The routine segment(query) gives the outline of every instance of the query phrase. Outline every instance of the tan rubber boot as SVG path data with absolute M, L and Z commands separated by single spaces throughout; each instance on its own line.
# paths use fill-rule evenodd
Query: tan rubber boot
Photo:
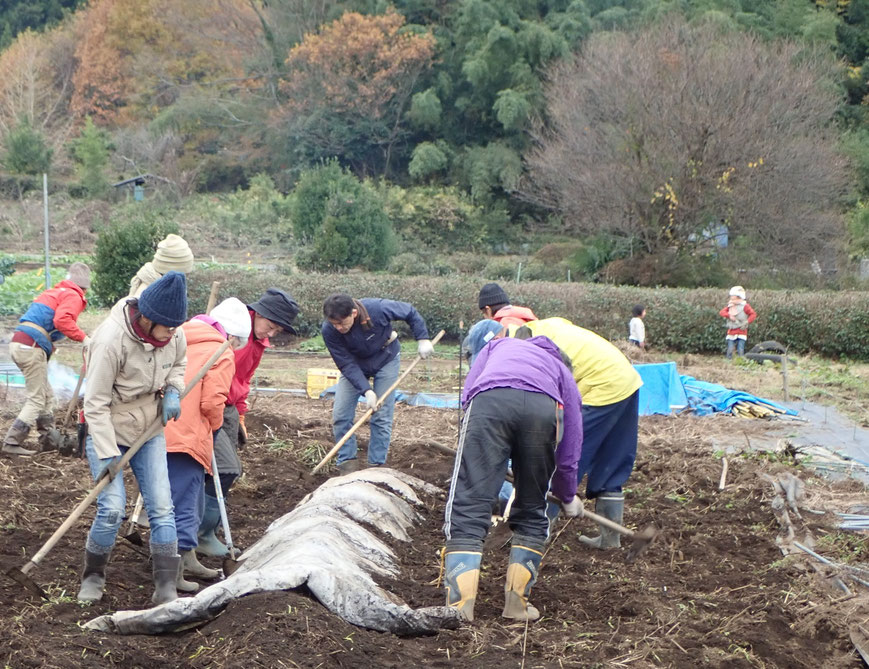
M 539 611 L 528 602 L 532 586 L 535 584 L 543 552 L 543 546 L 537 542 L 527 542 L 533 545 L 524 545 L 515 538 L 511 549 L 505 587 L 505 604 L 502 616 L 510 619 L 522 621 L 534 621 L 540 617 Z
M 458 609 L 465 620 L 474 621 L 474 607 L 479 585 L 480 568 L 482 553 L 474 551 L 450 550 L 444 549 L 444 582 L 446 593 L 446 605 Z

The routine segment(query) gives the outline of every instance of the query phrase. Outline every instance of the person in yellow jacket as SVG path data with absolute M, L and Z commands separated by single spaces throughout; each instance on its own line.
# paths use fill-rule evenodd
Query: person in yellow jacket
M 571 361 L 572 369 L 582 400 L 583 446 L 578 468 L 578 485 L 587 474 L 586 499 L 595 499 L 596 513 L 622 525 L 624 508 L 624 496 L 622 490 L 632 471 L 637 451 L 639 392 L 642 380 L 627 358 L 610 342 L 593 332 L 575 325 L 564 318 L 549 318 L 530 322 L 520 328 L 510 327 L 511 335 L 521 338 L 543 335 L 552 340 Z M 584 543 L 602 549 L 620 547 L 620 534 L 601 525 L 599 537 L 580 537 Z

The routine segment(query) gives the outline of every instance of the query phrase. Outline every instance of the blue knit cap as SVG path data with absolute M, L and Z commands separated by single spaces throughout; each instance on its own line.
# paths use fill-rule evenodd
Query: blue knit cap
M 478 354 L 485 346 L 490 341 L 505 327 L 493 319 L 485 319 L 478 322 L 471 327 L 463 345 L 472 363 Z
M 141 314 L 153 322 L 168 327 L 178 327 L 187 320 L 187 305 L 186 278 L 184 274 L 176 271 L 170 271 L 145 289 L 138 300 L 138 308 Z

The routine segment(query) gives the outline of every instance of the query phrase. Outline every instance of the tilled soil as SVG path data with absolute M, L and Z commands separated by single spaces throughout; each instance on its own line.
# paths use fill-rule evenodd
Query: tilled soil
M 429 637 L 403 638 L 354 627 L 330 613 L 303 590 L 249 596 L 232 603 L 219 617 L 193 630 L 162 636 L 112 636 L 85 631 L 78 625 L 108 611 L 147 607 L 152 589 L 149 562 L 119 539 L 109 569 L 106 597 L 96 605 L 80 606 L 74 599 L 91 510 L 31 574 L 51 596 L 49 603 L 34 599 L 9 578 L 0 579 L 0 659 L 9 667 L 175 666 L 210 667 L 591 667 L 596 666 L 861 667 L 848 637 L 849 625 L 869 621 L 869 590 L 862 588 L 847 599 L 801 557 L 784 558 L 775 541 L 780 529 L 770 508 L 772 487 L 759 474 L 792 471 L 807 483 L 807 506 L 830 510 L 867 500 L 864 487 L 852 482 L 831 484 L 775 459 L 750 455 L 732 458 L 725 490 L 718 491 L 721 462 L 712 452 L 710 433 L 730 431 L 739 419 L 642 418 L 638 462 L 627 491 L 626 524 L 639 529 L 652 522 L 662 529 L 661 537 L 633 563 L 626 563 L 626 550 L 599 553 L 578 542 L 578 532 L 596 532 L 589 520 L 560 521 L 531 598 L 544 617 L 531 625 L 511 624 L 500 618 L 508 548 L 491 545 L 485 556 L 475 623 Z M 242 452 L 247 474 L 230 495 L 230 518 L 237 545 L 247 546 L 332 472 L 312 476 L 309 471 L 331 445 L 329 403 L 298 398 L 260 398 L 247 421 L 253 442 Z M 30 459 L 0 460 L 0 551 L 5 567 L 23 565 L 60 524 L 91 486 L 84 462 L 48 453 Z M 455 444 L 456 413 L 398 405 L 390 465 L 443 487 L 452 470 L 452 459 L 429 444 Z M 410 545 L 392 543 L 401 559 L 402 578 L 382 584 L 414 607 L 442 604 L 443 596 L 438 586 L 443 497 L 429 499 Z M 837 547 L 833 515 L 804 514 L 810 524 L 797 527 L 818 539 L 817 551 Z M 0 429 L 5 430 L 12 418 L 11 406 L 3 411 Z M 855 558 L 867 560 L 866 549 L 856 542 Z M 359 444 L 367 444 L 363 427 Z

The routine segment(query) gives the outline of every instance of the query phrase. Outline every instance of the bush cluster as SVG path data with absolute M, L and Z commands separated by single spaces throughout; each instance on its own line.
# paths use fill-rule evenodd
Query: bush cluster
M 582 283 L 532 282 L 517 284 L 506 282 L 501 283 L 514 302 L 532 308 L 540 318 L 561 316 L 613 340 L 626 338 L 632 305 L 642 302 L 647 309 L 646 325 L 650 343 L 656 348 L 690 352 L 723 352 L 726 332 L 723 319 L 717 314 L 727 301 L 726 289 L 654 289 Z M 356 273 L 336 275 L 301 273 L 288 276 L 276 273 L 219 269 L 197 270 L 190 285 L 191 314 L 204 309 L 212 280 L 221 280 L 221 298 L 234 295 L 250 303 L 268 287 L 277 286 L 289 291 L 300 304 L 299 331 L 308 336 L 319 332 L 324 298 L 333 292 L 346 292 L 356 297 L 384 297 L 411 302 L 426 319 L 432 334 L 444 328 L 450 338 L 457 338 L 480 318 L 476 299 L 484 279 L 463 276 L 425 277 L 402 277 L 384 274 Z M 812 352 L 832 357 L 869 360 L 869 292 L 750 291 L 747 298 L 760 317 L 749 329 L 749 344 L 773 338 L 798 353 Z

